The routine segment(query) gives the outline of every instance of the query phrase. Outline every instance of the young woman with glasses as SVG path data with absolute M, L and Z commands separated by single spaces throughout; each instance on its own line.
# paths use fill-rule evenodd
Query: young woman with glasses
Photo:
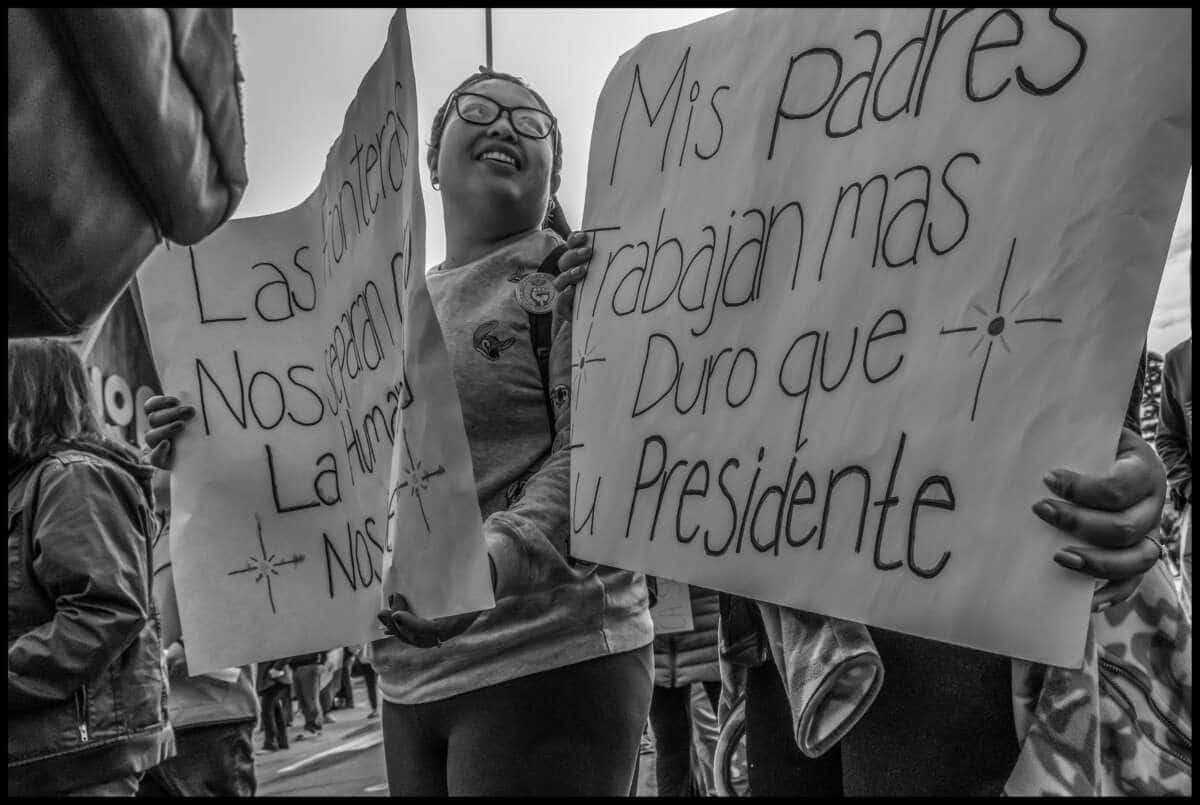
M 416 618 L 401 597 L 381 616 L 393 637 L 372 644 L 373 663 L 378 673 L 388 780 L 392 795 L 628 795 L 652 693 L 652 627 L 643 575 L 607 567 L 576 565 L 564 556 L 569 524 L 569 402 L 565 393 L 554 393 L 554 421 L 547 415 L 546 392 L 530 339 L 530 296 L 522 294 L 524 282 L 563 240 L 546 226 L 560 179 L 562 146 L 557 124 L 543 99 L 519 78 L 482 69 L 456 88 L 435 115 L 427 155 L 433 186 L 442 193 L 447 259 L 427 273 L 427 283 L 451 357 L 472 457 L 496 597 L 494 610 L 432 621 Z M 590 253 L 586 236 L 575 233 L 560 258 L 548 388 L 570 388 L 570 301 Z M 193 412 L 172 397 L 158 397 L 146 403 L 152 429 L 146 438 L 163 464 L 171 438 Z

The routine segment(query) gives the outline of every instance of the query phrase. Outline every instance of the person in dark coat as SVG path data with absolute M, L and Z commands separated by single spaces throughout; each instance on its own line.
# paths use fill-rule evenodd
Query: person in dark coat
M 692 768 L 691 746 L 693 730 L 691 712 L 691 692 L 693 683 L 702 684 L 715 713 L 717 709 L 721 687 L 717 643 L 719 611 L 717 593 L 698 586 L 689 586 L 694 629 L 692 631 L 655 636 L 654 642 L 655 685 L 651 701 L 650 722 L 654 734 L 656 754 L 655 767 L 658 796 L 687 796 L 705 793 L 697 784 L 700 771 Z
M 292 673 L 287 657 L 273 661 L 266 661 L 258 663 L 256 687 L 261 701 L 261 715 L 264 732 L 263 750 L 274 751 L 289 748 L 289 743 L 284 708 L 284 699 L 291 696 L 292 684 Z
M 10 339 L 8 343 L 8 479 L 9 483 L 8 638 L 8 795 L 134 796 L 145 772 L 175 754 L 174 732 L 169 724 L 158 615 L 152 595 L 151 541 L 158 525 L 152 507 L 151 468 L 141 463 L 132 449 L 104 437 L 92 406 L 82 361 L 68 343 L 47 339 Z

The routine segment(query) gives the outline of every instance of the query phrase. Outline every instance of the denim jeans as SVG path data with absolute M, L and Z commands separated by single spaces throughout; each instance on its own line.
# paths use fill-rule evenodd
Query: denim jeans
M 244 721 L 235 723 L 175 729 L 177 755 L 146 772 L 138 792 L 138 796 L 254 796 L 257 790 L 252 742 L 255 721 Z

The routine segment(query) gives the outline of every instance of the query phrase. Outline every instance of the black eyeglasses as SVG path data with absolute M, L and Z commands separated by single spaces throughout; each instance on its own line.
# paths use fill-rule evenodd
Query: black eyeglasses
M 454 98 L 457 115 L 466 122 L 478 125 L 489 125 L 497 120 L 502 113 L 506 112 L 514 129 L 523 136 L 533 139 L 543 139 L 551 133 L 556 125 L 556 119 L 544 110 L 522 106 L 511 107 L 500 104 L 491 98 L 483 95 L 463 91 Z

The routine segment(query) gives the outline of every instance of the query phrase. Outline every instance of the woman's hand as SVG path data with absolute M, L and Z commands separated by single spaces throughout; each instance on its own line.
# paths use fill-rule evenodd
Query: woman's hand
M 467 630 L 480 615 L 480 611 L 434 619 L 425 619 L 412 614 L 411 609 L 405 597 L 398 593 L 388 596 L 389 609 L 382 610 L 376 615 L 387 633 L 411 645 L 422 648 L 440 647 L 443 643 Z
M 562 292 L 582 281 L 586 275 L 588 265 L 592 255 L 592 248 L 590 244 L 590 236 L 584 232 L 574 232 L 566 240 L 567 250 L 560 256 L 558 261 L 559 273 L 555 278 L 554 283 L 556 290 Z
M 549 383 L 556 416 L 569 401 L 572 357 L 571 326 L 575 286 L 584 280 L 592 254 L 592 248 L 589 243 L 590 237 L 587 233 L 575 232 L 567 240 L 568 249 L 559 258 L 560 273 L 554 278 L 554 285 L 558 293 L 552 313 L 551 326 L 551 350 L 549 362 Z
M 150 451 L 147 458 L 152 465 L 163 470 L 169 470 L 173 459 L 172 452 L 172 441 L 183 430 L 187 421 L 193 418 L 195 414 L 194 406 L 182 405 L 176 397 L 165 395 L 156 395 L 147 399 L 144 405 L 144 411 L 150 428 L 146 435 L 146 442 Z
M 1109 581 L 1095 592 L 1092 610 L 1098 610 L 1126 599 L 1135 592 L 1143 576 L 1160 557 L 1160 546 L 1149 537 L 1159 520 L 1165 499 L 1166 479 L 1163 465 L 1149 444 L 1131 430 L 1123 428 L 1115 461 L 1103 475 L 1086 475 L 1064 469 L 1052 470 L 1043 480 L 1047 487 L 1061 499 L 1047 498 L 1034 503 L 1033 510 L 1041 519 L 1087 544 L 1067 547 L 1055 554 L 1054 559 L 1059 565 Z

